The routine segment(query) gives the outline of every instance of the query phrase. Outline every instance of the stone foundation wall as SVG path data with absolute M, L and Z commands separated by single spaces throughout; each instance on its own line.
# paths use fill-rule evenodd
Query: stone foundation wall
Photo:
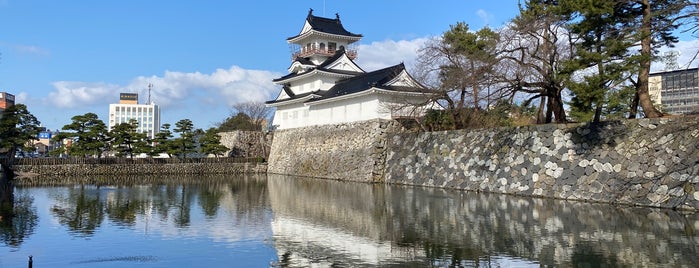
M 265 173 L 268 165 L 264 163 L 178 163 L 176 164 L 112 164 L 108 165 L 86 164 L 52 165 L 19 165 L 13 166 L 13 170 L 20 176 L 33 176 L 37 175 L 48 176 L 78 176 L 101 175 L 136 175 L 159 174 L 185 175 L 200 174 L 231 174 L 254 173 Z
M 385 178 L 386 183 L 404 184 L 531 196 L 550 197 L 564 199 L 682 209 L 699 209 L 699 117 L 682 117 L 671 119 L 646 119 L 605 122 L 600 124 L 548 125 L 480 130 L 464 130 L 444 132 L 392 134 L 388 138 Z
M 275 131 L 269 159 L 269 173 L 354 181 L 374 182 L 383 180 L 384 165 L 386 153 L 385 145 L 387 132 L 397 132 L 401 126 L 394 121 L 382 120 L 367 121 L 344 124 L 317 126 Z
M 221 144 L 230 149 L 223 155 L 231 157 L 240 157 L 247 158 L 260 157 L 267 159 L 269 154 L 272 141 L 272 134 L 259 131 L 233 131 L 229 132 L 223 132 L 219 133 L 221 140 Z

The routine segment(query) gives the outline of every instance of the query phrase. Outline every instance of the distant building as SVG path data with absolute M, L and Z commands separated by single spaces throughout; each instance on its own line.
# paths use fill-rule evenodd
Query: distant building
M 420 111 L 411 105 L 424 103 L 429 99 L 424 87 L 409 75 L 403 63 L 367 73 L 353 61 L 357 56 L 356 44 L 363 36 L 349 32 L 343 27 L 338 14 L 335 19 L 314 16 L 311 9 L 299 34 L 286 40 L 294 49 L 288 75 L 272 80 L 282 87 L 276 99 L 265 102 L 267 106 L 276 108 L 272 124 L 278 129 L 284 129 L 329 124 L 334 124 L 377 119 L 394 119 L 414 115 L 415 111 Z
M 652 73 L 649 77 L 649 93 L 654 103 L 664 112 L 672 114 L 682 114 L 695 113 L 699 112 L 699 68 L 691 68 L 689 69 Z
M 149 138 L 154 138 L 156 133 L 158 133 L 160 128 L 160 111 L 159 106 L 153 103 L 143 104 L 138 104 L 138 94 L 132 93 L 120 93 L 120 100 L 118 104 L 109 104 L 109 118 L 108 129 L 111 130 L 115 126 L 122 123 L 127 123 L 132 119 L 138 120 L 137 132 L 142 133 L 146 132 Z
M 0 112 L 1 112 L 15 104 L 15 96 L 9 93 L 5 92 L 0 92 Z

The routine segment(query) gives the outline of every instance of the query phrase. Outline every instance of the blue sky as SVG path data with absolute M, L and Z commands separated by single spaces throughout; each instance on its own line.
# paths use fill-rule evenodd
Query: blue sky
M 352 0 L 244 1 L 210 0 L 206 1 L 189 1 L 139 0 L 101 1 L 0 0 L 0 90 L 16 94 L 17 102 L 26 104 L 31 112 L 49 129 L 59 129 L 70 122 L 72 116 L 93 112 L 106 122 L 109 103 L 117 103 L 120 92 L 138 92 L 142 103 L 147 100 L 147 83 L 153 83 L 152 100 L 162 108 L 162 123 L 173 123 L 186 117 L 194 121 L 195 127 L 207 129 L 230 115 L 232 105 L 239 102 L 269 100 L 277 95 L 279 88 L 270 81 L 284 75 L 290 63 L 290 50 L 285 38 L 298 34 L 310 7 L 317 16 L 333 17 L 339 12 L 344 26 L 350 31 L 365 36 L 360 42 L 358 64 L 366 70 L 372 70 L 403 62 L 409 67 L 417 55 L 416 51 L 427 38 L 440 35 L 456 22 L 465 21 L 475 30 L 485 26 L 499 28 L 518 13 L 518 0 L 497 0 L 485 1 L 463 0 L 416 1 L 410 0 Z

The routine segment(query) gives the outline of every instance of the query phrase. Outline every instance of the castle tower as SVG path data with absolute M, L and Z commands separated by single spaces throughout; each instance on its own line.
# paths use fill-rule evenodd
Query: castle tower
M 340 20 L 339 14 L 336 14 L 336 18 L 332 19 L 314 16 L 312 13 L 314 9 L 310 9 L 303 27 L 299 34 L 295 36 L 287 38 L 287 41 L 292 48 L 292 61 L 301 58 L 307 59 L 318 65 L 334 55 L 339 50 L 345 50 L 349 58 L 353 60 L 357 57 L 356 42 L 362 38 L 362 34 L 355 34 L 348 31 L 344 28 Z

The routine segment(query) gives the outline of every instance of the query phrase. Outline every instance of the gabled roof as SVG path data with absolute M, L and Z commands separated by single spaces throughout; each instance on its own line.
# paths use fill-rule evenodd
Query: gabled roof
M 277 99 L 264 102 L 270 107 L 273 106 L 278 106 L 274 104 L 276 104 L 288 102 L 289 103 L 300 102 L 309 100 L 315 97 L 318 97 L 318 91 L 313 91 L 315 92 L 308 92 L 300 94 L 294 95 L 295 94 L 289 95 L 290 97 L 291 98 Z M 290 93 L 290 89 L 289 91 L 283 91 L 287 93 L 287 94 Z
M 272 81 L 278 84 L 290 79 L 297 78 L 305 76 L 309 76 L 313 74 L 323 73 L 327 74 L 345 76 L 353 76 L 361 73 L 349 71 L 337 70 L 321 68 L 313 68 L 313 69 L 300 73 L 292 73 L 276 79 Z
M 340 80 L 332 87 L 326 91 L 319 90 L 300 94 L 294 94 L 287 86 L 283 87 L 283 92 L 290 97 L 266 102 L 270 106 L 277 106 L 283 103 L 295 103 L 302 102 L 310 104 L 316 102 L 333 101 L 330 99 L 356 94 L 370 93 L 372 89 L 376 91 L 415 94 L 429 94 L 423 91 L 425 88 L 408 74 L 403 63 L 397 65 L 367 73 L 362 73 L 350 78 Z
M 332 19 L 315 16 L 312 13 L 314 9 L 310 9 L 307 17 L 306 22 L 311 26 L 311 30 L 315 30 L 315 31 L 329 34 L 345 36 L 356 37 L 362 37 L 362 34 L 355 34 L 348 31 L 342 26 L 339 15 L 340 14 L 336 14 L 336 18 Z M 287 40 L 294 39 L 302 35 L 308 31 L 304 31 L 298 35 L 291 37 L 287 38 Z
M 400 64 L 386 68 L 363 74 L 350 78 L 338 81 L 336 84 L 327 91 L 318 93 L 323 97 L 317 99 L 313 99 L 312 101 L 331 98 L 356 93 L 367 90 L 372 88 L 376 88 L 399 92 L 397 91 L 419 92 L 424 88 L 416 82 L 419 87 L 393 86 L 388 83 L 392 81 L 398 76 L 405 72 L 405 67 L 403 63 Z
M 344 49 L 339 49 L 333 56 L 329 58 L 319 65 L 305 72 L 299 73 L 291 73 L 279 78 L 273 80 L 273 82 L 278 83 L 282 82 L 286 80 L 314 73 L 322 72 L 331 74 L 346 75 L 357 75 L 365 72 L 355 63 L 350 58 L 346 56 Z M 326 68 L 339 60 L 345 60 L 352 64 L 354 68 L 360 70 L 359 72 L 355 71 L 340 70 L 331 68 Z M 296 61 L 304 65 L 314 65 L 311 61 L 305 58 L 297 58 L 295 62 L 291 64 L 293 65 Z

